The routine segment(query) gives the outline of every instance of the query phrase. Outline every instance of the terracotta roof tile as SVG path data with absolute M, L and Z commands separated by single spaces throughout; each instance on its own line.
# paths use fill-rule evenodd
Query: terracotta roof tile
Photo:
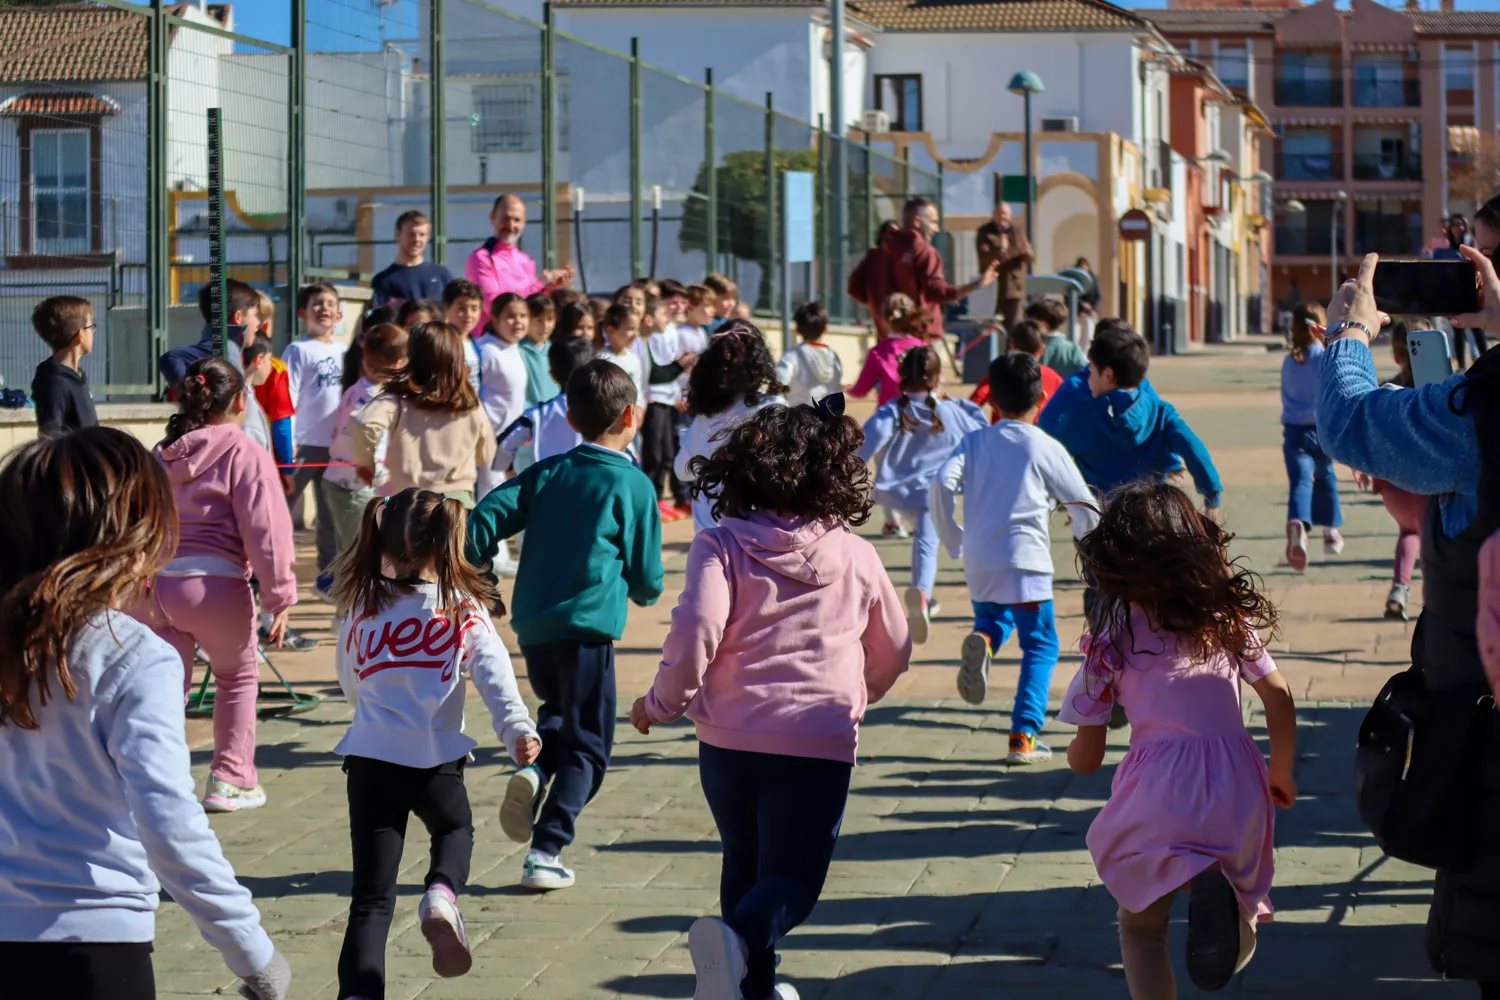
M 1142 19 L 1125 9 L 1101 0 L 850 0 L 850 10 L 867 23 L 897 31 L 930 32 L 959 31 L 1012 31 L 1140 30 L 1144 25 Z
M 1138 9 L 1133 12 L 1155 24 L 1164 35 L 1268 34 L 1274 32 L 1276 21 L 1294 11 L 1283 9 Z M 1455 11 L 1396 11 L 1413 18 L 1421 34 L 1493 36 L 1500 33 L 1500 11 L 1459 10 Z M 1348 10 L 1340 10 L 1343 17 L 1352 16 Z
M 0 7 L 0 82 L 47 82 L 143 79 L 147 73 L 146 21 L 142 16 L 118 9 L 83 4 L 40 8 Z
M 120 108 L 117 103 L 109 99 L 82 92 L 57 92 L 53 93 L 29 93 L 13 97 L 0 104 L 0 116 L 45 115 L 94 116 L 107 116 L 119 113 Z

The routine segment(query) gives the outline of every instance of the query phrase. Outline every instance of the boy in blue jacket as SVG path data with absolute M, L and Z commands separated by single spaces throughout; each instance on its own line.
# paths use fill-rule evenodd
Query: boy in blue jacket
M 1124 483 L 1148 476 L 1161 481 L 1184 464 L 1203 498 L 1205 513 L 1217 520 L 1222 484 L 1206 447 L 1171 405 L 1157 395 L 1145 378 L 1149 364 L 1149 349 L 1145 339 L 1122 320 L 1102 321 L 1088 352 L 1089 367 L 1068 378 L 1041 414 L 1038 426 L 1067 447 L 1089 487 L 1102 495 Z

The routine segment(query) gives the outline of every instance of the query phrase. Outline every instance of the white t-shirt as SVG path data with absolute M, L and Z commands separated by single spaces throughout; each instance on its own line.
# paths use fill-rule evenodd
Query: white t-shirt
M 644 405 L 646 401 L 645 371 L 641 354 L 638 347 L 640 341 L 638 340 L 623 352 L 617 354 L 606 348 L 600 352 L 599 357 L 612 363 L 626 371 L 637 389 L 637 402 Z
M 365 406 L 380 392 L 380 387 L 363 377 L 343 393 L 335 423 L 329 458 L 330 463 L 353 462 L 355 458 L 349 438 L 348 426 L 351 415 Z M 324 480 L 354 492 L 369 491 L 382 484 L 386 477 L 385 458 L 389 443 L 389 435 L 383 435 L 375 450 L 376 461 L 374 483 L 369 485 L 359 478 L 353 465 L 332 464 L 325 472 Z
M 526 404 L 527 372 L 525 361 L 517 345 L 507 343 L 491 333 L 486 333 L 477 339 L 480 379 L 479 394 L 482 405 L 496 434 L 501 434 L 524 412 Z
M 679 325 L 668 325 L 666 330 L 638 339 L 637 346 L 642 362 L 643 378 L 649 381 L 651 365 L 664 366 L 672 364 L 683 352 L 678 334 Z M 675 406 L 683 397 L 683 387 L 680 379 L 674 379 L 669 382 L 647 384 L 646 402 Z
M 290 394 L 296 410 L 293 420 L 293 444 L 328 448 L 333 438 L 334 426 L 343 392 L 341 384 L 345 346 L 337 341 L 325 341 L 304 337 L 286 346 L 281 359 L 287 368 Z
M 803 405 L 815 402 L 814 397 L 841 391 L 843 373 L 840 359 L 836 351 L 826 345 L 804 342 L 786 352 L 776 366 L 777 378 L 789 387 L 786 396 L 789 405 Z
M 773 405 L 785 405 L 785 400 L 777 396 L 764 398 L 754 406 L 748 405 L 743 399 L 737 400 L 727 409 L 711 416 L 696 415 L 689 424 L 681 429 L 679 436 L 679 448 L 674 461 L 674 472 L 682 482 L 690 482 L 695 478 L 689 464 L 694 457 L 710 455 L 722 445 L 727 434 L 735 425 L 760 409 Z M 711 512 L 713 498 L 697 495 L 692 502 L 695 532 L 700 532 L 716 525 Z
M 481 367 L 479 354 L 476 348 L 475 338 L 469 335 L 464 335 L 462 339 L 466 370 L 470 384 L 475 389 L 476 393 L 480 393 L 481 387 Z
M 680 323 L 675 326 L 679 353 L 690 352 L 700 356 L 708 349 L 712 339 L 710 333 L 704 328 L 685 323 Z M 685 398 L 691 373 L 685 372 L 679 377 L 678 382 L 683 398 Z

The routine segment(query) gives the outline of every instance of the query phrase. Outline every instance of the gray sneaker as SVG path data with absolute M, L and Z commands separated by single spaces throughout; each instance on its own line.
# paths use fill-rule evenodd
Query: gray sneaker
M 1404 621 L 1409 620 L 1406 608 L 1411 588 L 1406 584 L 1394 583 L 1386 599 L 1384 617 L 1388 619 Z
M 988 674 L 991 663 L 991 655 L 987 636 L 979 632 L 972 632 L 964 640 L 961 649 L 961 662 L 957 680 L 958 691 L 963 699 L 970 704 L 977 705 L 984 703 L 987 694 Z
M 519 769 L 509 780 L 499 814 L 502 831 L 513 841 L 519 843 L 528 843 L 531 839 L 537 803 L 541 796 L 543 784 L 541 771 L 534 764 Z

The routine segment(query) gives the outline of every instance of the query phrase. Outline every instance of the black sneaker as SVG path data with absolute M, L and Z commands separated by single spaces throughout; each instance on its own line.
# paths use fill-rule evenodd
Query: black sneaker
M 308 637 L 295 630 L 289 628 L 284 630 L 282 641 L 280 648 L 285 650 L 298 651 L 304 651 L 316 648 L 319 644 L 319 640 Z M 270 645 L 269 631 L 263 627 L 258 630 L 260 642 Z
M 1236 894 L 1225 876 L 1219 871 L 1210 869 L 1201 873 L 1190 882 L 1189 914 L 1186 964 L 1190 978 L 1199 989 L 1206 991 L 1219 990 L 1228 984 L 1235 973 L 1240 951 L 1240 926 L 1242 922 Z

